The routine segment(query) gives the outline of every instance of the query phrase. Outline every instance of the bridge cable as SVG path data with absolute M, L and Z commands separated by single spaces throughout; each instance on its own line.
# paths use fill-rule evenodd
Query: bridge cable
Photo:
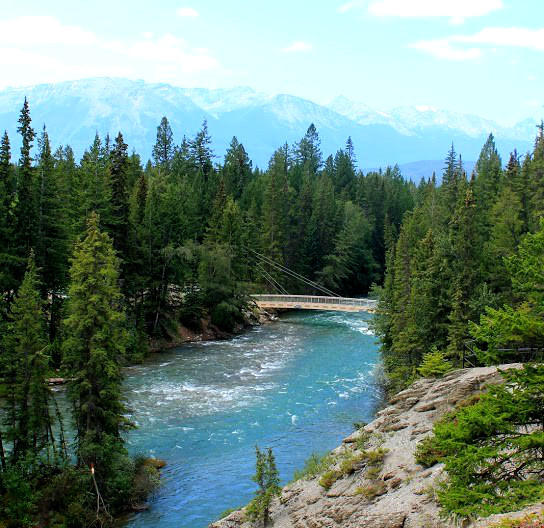
M 330 290 L 313 281 L 304 277 L 293 271 L 267 258 L 268 257 L 261 256 L 262 261 L 274 267 L 280 271 L 294 278 L 303 282 L 311 287 L 316 289 L 325 294 L 332 297 L 341 297 L 341 296 Z
M 338 294 L 327 288 L 297 273 L 282 265 L 277 263 L 271 259 L 255 251 L 250 248 L 246 248 L 253 253 L 259 258 L 270 265 L 289 275 L 326 294 L 333 297 L 343 297 Z
M 285 295 L 289 295 L 288 293 L 279 282 L 274 279 L 272 275 L 267 272 L 260 264 L 256 262 L 256 267 L 257 265 L 258 270 L 265 279 L 266 280 L 282 294 Z

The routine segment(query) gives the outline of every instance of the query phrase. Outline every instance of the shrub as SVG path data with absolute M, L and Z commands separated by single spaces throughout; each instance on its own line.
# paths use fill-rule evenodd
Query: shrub
M 463 518 L 508 512 L 541 499 L 544 492 L 544 461 L 542 457 L 544 442 L 544 427 L 542 421 L 542 410 L 544 406 L 544 365 L 526 365 L 521 370 L 513 369 L 501 373 L 505 379 L 504 385 L 493 386 L 473 404 L 462 407 L 434 426 L 434 435 L 421 442 L 416 455 L 417 461 L 427 466 L 443 461 L 449 478 L 437 491 L 438 499 L 446 513 L 454 517 Z
M 355 490 L 355 495 L 361 495 L 367 499 L 367 500 L 371 500 L 377 496 L 382 495 L 386 490 L 386 486 L 384 482 L 379 481 L 375 483 L 371 483 L 367 485 L 359 487 Z
M 159 469 L 164 466 L 163 461 L 145 457 L 140 455 L 135 458 L 134 463 L 134 471 L 131 496 L 131 504 L 135 505 L 146 501 L 149 497 L 153 495 L 160 485 L 160 473 Z
M 293 481 L 304 479 L 309 479 L 314 478 L 328 469 L 334 464 L 334 458 L 329 453 L 321 455 L 313 452 L 305 462 L 303 468 L 294 472 Z
M 219 515 L 219 520 L 223 519 L 227 517 L 232 513 L 238 510 L 240 508 L 229 508 L 225 510 Z
M 369 468 L 368 468 L 365 474 L 365 477 L 370 480 L 375 480 L 378 478 L 383 466 L 381 465 L 376 465 Z
M 256 445 L 256 472 L 252 479 L 258 486 L 256 496 L 247 507 L 247 516 L 250 521 L 260 521 L 265 528 L 268 524 L 270 507 L 273 498 L 281 494 L 280 482 L 279 475 L 271 448 L 268 448 L 267 452 L 262 452 Z
M 356 440 L 355 445 L 356 443 L 356 448 L 361 451 L 365 449 L 372 435 L 372 434 L 366 431 L 363 431 L 359 437 Z
M 493 524 L 490 528 L 544 528 L 544 513 L 539 514 L 531 514 L 518 519 L 504 519 L 497 524 Z
M 352 455 L 346 458 L 341 462 L 339 471 L 342 477 L 344 476 L 353 474 L 356 470 L 361 468 L 364 463 L 366 459 L 365 454 L 363 453 L 356 455 Z
M 423 359 L 418 371 L 421 376 L 428 378 L 438 378 L 442 377 L 453 369 L 452 363 L 447 359 L 445 354 L 441 352 L 434 346 L 433 346 L 430 352 L 424 355 Z
M 341 476 L 340 472 L 333 470 L 329 470 L 324 473 L 321 477 L 319 481 L 320 485 L 328 491 L 332 486 Z

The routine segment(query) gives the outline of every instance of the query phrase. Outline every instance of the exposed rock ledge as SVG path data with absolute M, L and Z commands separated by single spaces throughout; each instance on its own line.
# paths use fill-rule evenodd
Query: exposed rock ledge
M 499 383 L 502 379 L 495 366 L 454 371 L 440 380 L 422 379 L 395 396 L 388 407 L 377 413 L 375 420 L 345 439 L 332 453 L 340 460 L 332 469 L 339 469 L 342 461 L 365 450 L 388 449 L 380 471 L 375 470 L 368 479 L 369 465 L 363 461 L 356 465 L 354 473 L 339 479 L 327 490 L 319 484 L 319 477 L 295 482 L 283 488 L 280 499 L 273 503 L 271 515 L 272 527 L 281 528 L 448 528 L 454 525 L 440 519 L 438 507 L 432 492 L 436 479 L 440 478 L 443 471 L 442 464 L 426 469 L 415 463 L 414 454 L 417 444 L 430 433 L 433 423 L 461 401 L 482 390 L 486 384 Z M 244 522 L 244 513 L 242 509 L 210 525 L 210 528 L 249 528 L 251 524 Z M 483 520 L 470 526 L 478 527 L 489 526 L 489 520 Z M 504 365 L 498 368 L 517 368 L 517 365 Z

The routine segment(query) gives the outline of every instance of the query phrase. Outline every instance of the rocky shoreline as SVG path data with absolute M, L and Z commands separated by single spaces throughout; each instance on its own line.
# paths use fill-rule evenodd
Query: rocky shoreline
M 375 420 L 343 440 L 342 444 L 331 453 L 329 467 L 318 475 L 299 480 L 284 487 L 280 497 L 274 501 L 271 511 L 271 526 L 278 528 L 448 528 L 460 525 L 441 518 L 433 490 L 440 479 L 444 477 L 441 463 L 426 469 L 416 463 L 414 456 L 417 444 L 431 432 L 434 423 L 461 402 L 483 390 L 486 385 L 502 381 L 498 369 L 519 368 L 518 364 L 457 370 L 440 379 L 421 379 L 391 399 L 389 406 L 378 412 Z M 233 512 L 221 520 L 211 524 L 209 528 L 248 528 L 252 525 L 245 521 L 244 509 Z M 476 528 L 488 527 L 502 519 L 542 511 L 542 505 L 524 510 L 515 515 L 506 514 L 464 525 Z
M 221 340 L 230 338 L 240 334 L 249 327 L 270 323 L 278 318 L 273 310 L 267 311 L 260 309 L 256 309 L 253 311 L 249 311 L 244 314 L 244 323 L 237 325 L 232 333 L 224 332 L 213 325 L 206 319 L 202 320 L 198 331 L 189 328 L 181 324 L 177 324 L 176 333 L 167 338 L 149 340 L 149 352 L 154 353 L 178 347 L 186 343 Z

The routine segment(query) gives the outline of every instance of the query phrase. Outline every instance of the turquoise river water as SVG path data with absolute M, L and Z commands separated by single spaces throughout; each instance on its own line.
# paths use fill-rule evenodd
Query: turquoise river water
M 204 528 L 227 508 L 243 505 L 252 498 L 255 486 L 251 479 L 255 464 L 254 445 L 273 448 L 283 482 L 288 482 L 312 452 L 325 452 L 337 446 L 343 437 L 353 431 L 353 421 L 370 421 L 379 395 L 372 378 L 378 358 L 376 341 L 369 329 L 370 315 L 327 312 L 291 312 L 272 324 L 254 328 L 230 340 L 192 344 L 155 355 L 143 364 L 126 369 L 125 385 L 127 402 L 138 429 L 130 433 L 128 443 L 130 452 L 151 455 L 168 461 L 162 473 L 162 484 L 148 511 L 133 516 L 125 526 L 132 528 Z

